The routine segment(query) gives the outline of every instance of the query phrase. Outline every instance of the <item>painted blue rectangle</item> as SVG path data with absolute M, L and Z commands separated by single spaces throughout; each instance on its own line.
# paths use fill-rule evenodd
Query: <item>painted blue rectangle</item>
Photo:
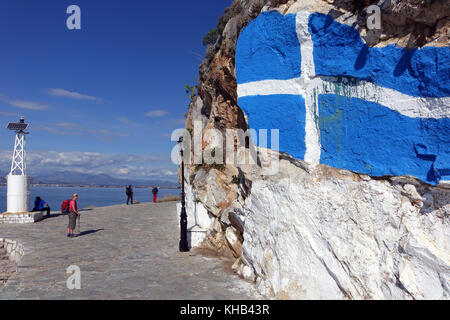
M 305 140 L 305 119 L 306 115 L 305 108 L 305 102 L 302 96 L 298 95 L 268 95 L 266 96 L 248 96 L 239 98 L 238 103 L 248 117 L 249 127 L 256 130 L 267 129 L 269 133 L 271 129 L 279 129 L 279 150 L 291 154 L 294 158 L 303 159 L 306 151 Z M 268 133 L 268 140 L 267 147 L 271 148 L 271 137 Z
M 269 79 L 278 79 L 282 80 L 300 77 L 301 71 L 300 45 L 296 31 L 296 17 L 294 14 L 282 15 L 277 12 L 263 12 L 256 19 L 250 22 L 246 28 L 242 30 L 237 43 L 236 52 L 236 66 L 237 84 Z
M 332 95 L 319 95 L 319 118 L 320 138 L 322 147 L 321 158 L 321 163 L 334 167 L 367 174 L 372 176 L 399 175 L 410 175 L 432 184 L 436 184 L 442 179 L 448 179 L 450 175 L 450 118 L 438 119 L 410 118 L 376 103 L 369 102 L 361 99 Z
M 433 47 L 416 48 L 409 50 L 392 45 L 381 48 L 370 48 L 364 43 L 356 29 L 350 26 L 334 21 L 331 16 L 319 13 L 314 13 L 309 16 L 309 28 L 314 44 L 314 59 L 316 74 L 327 76 L 346 76 L 366 80 L 381 86 L 393 89 L 412 96 L 429 97 L 443 97 L 450 96 L 450 47 L 441 48 Z

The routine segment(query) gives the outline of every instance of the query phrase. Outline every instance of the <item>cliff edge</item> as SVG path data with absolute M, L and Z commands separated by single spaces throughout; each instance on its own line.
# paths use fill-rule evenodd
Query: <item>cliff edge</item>
M 260 292 L 268 298 L 285 299 L 450 299 L 450 113 L 448 29 L 450 5 L 440 1 L 282 1 L 237 0 L 221 17 L 217 27 L 219 36 L 215 44 L 208 47 L 206 58 L 200 66 L 198 92 L 191 102 L 186 123 L 186 168 L 185 175 L 188 220 L 205 231 L 200 245 L 236 258 L 233 270 L 244 278 L 255 282 Z M 368 28 L 369 5 L 375 5 L 380 9 L 381 28 Z M 230 162 L 223 150 L 231 150 L 235 156 Z M 254 130 L 253 135 L 246 133 L 248 129 Z M 228 139 L 227 131 L 235 135 Z

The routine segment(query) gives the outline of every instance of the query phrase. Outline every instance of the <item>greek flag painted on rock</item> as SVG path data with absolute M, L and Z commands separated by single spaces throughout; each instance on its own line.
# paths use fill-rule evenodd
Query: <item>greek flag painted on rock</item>
M 239 105 L 248 116 L 249 126 L 254 129 L 279 129 L 279 149 L 307 162 L 324 164 L 374 176 L 389 176 L 407 175 L 414 176 L 430 184 L 437 184 L 441 180 L 450 180 L 450 48 L 427 47 L 408 50 L 393 45 L 370 48 L 366 46 L 355 28 L 339 23 L 326 14 L 302 12 L 295 14 L 282 15 L 277 12 L 264 12 L 242 31 L 237 44 L 236 59 Z

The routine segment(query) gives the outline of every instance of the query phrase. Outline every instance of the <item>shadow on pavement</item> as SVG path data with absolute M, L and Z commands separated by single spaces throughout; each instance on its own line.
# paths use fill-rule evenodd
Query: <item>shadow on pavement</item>
M 53 218 L 66 215 L 68 214 L 64 213 L 53 213 L 52 215 L 52 213 L 49 215 L 44 214 L 42 220 L 47 220 L 45 219 Z
M 67 213 L 52 213 L 49 215 L 48 215 L 44 213 L 43 217 L 41 221 L 51 218 L 54 218 L 62 216 L 66 216 L 69 214 Z M 83 209 L 80 209 L 79 212 L 91 211 L 95 209 L 92 208 L 87 208 Z
M 91 234 L 101 231 L 105 230 L 103 228 L 101 229 L 93 230 L 89 230 L 81 232 L 76 236 L 78 237 Z

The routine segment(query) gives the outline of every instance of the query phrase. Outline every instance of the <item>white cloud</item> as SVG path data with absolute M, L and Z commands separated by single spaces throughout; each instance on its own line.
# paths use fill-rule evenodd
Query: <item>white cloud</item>
M 172 176 L 178 175 L 178 172 L 174 170 L 163 170 L 163 172 L 165 175 Z
M 145 116 L 150 117 L 160 117 L 168 114 L 168 112 L 164 110 L 151 110 L 153 111 L 149 111 L 145 113 Z
M 118 170 L 118 174 L 121 175 L 126 175 L 130 173 L 130 169 L 128 168 L 121 168 Z
M 74 130 L 78 131 L 79 133 L 83 133 L 83 134 L 88 132 L 88 129 L 76 123 L 70 122 L 59 122 L 55 124 L 57 125 L 56 126 L 60 128 Z
M 162 137 L 165 138 L 171 138 L 172 134 L 170 133 L 163 133 L 159 135 Z
M 17 99 L 13 99 L 5 95 L 0 93 L 0 100 L 1 100 L 15 107 L 23 109 L 34 110 L 45 110 L 49 109 L 49 106 L 47 105 L 36 102 L 21 100 Z
M 106 174 L 117 178 L 150 179 L 148 178 L 161 179 L 176 180 L 177 167 L 171 163 L 169 155 L 157 154 L 103 154 L 95 152 L 68 152 L 46 151 L 29 151 L 27 154 L 27 166 L 30 176 L 65 171 L 81 172 L 91 174 Z M 0 150 L 0 171 L 7 172 L 10 170 L 12 151 L 6 150 Z
M 75 126 L 75 124 L 74 123 L 64 122 L 59 122 L 55 124 L 57 125 L 56 126 L 64 128 L 70 128 Z
M 113 137 L 128 137 L 131 135 L 128 133 L 123 133 L 115 131 L 111 131 L 106 129 L 101 129 L 97 130 L 91 130 L 90 133 L 100 136 L 104 139 L 107 139 Z
M 52 88 L 46 91 L 50 95 L 58 97 L 62 97 L 74 99 L 83 100 L 88 100 L 100 102 L 104 100 L 101 98 L 96 97 L 83 94 L 73 91 L 66 90 L 64 89 Z
M 117 119 L 117 120 L 125 124 L 133 126 L 134 126 L 138 125 L 127 118 L 125 117 L 120 117 L 118 118 Z
M 38 126 L 34 127 L 34 130 L 47 132 L 56 135 L 72 135 L 79 136 L 83 135 L 83 133 L 78 131 L 70 130 L 65 130 L 53 127 L 47 126 Z
M 82 125 L 76 123 L 68 122 L 59 122 L 54 125 L 38 125 L 33 128 L 38 131 L 43 131 L 57 135 L 76 135 L 74 136 L 91 135 L 95 136 L 103 141 L 107 141 L 115 137 L 128 137 L 131 135 L 128 133 L 122 133 L 117 131 L 113 131 L 106 129 L 91 129 L 87 128 Z
M 0 115 L 3 116 L 19 116 L 19 113 L 17 112 L 0 112 Z
M 24 109 L 33 110 L 48 110 L 49 108 L 49 106 L 35 102 L 19 100 L 6 100 L 6 102 L 13 106 Z
M 186 119 L 182 118 L 178 118 L 180 119 L 171 119 L 171 121 L 172 123 L 177 124 L 184 125 L 186 123 Z

